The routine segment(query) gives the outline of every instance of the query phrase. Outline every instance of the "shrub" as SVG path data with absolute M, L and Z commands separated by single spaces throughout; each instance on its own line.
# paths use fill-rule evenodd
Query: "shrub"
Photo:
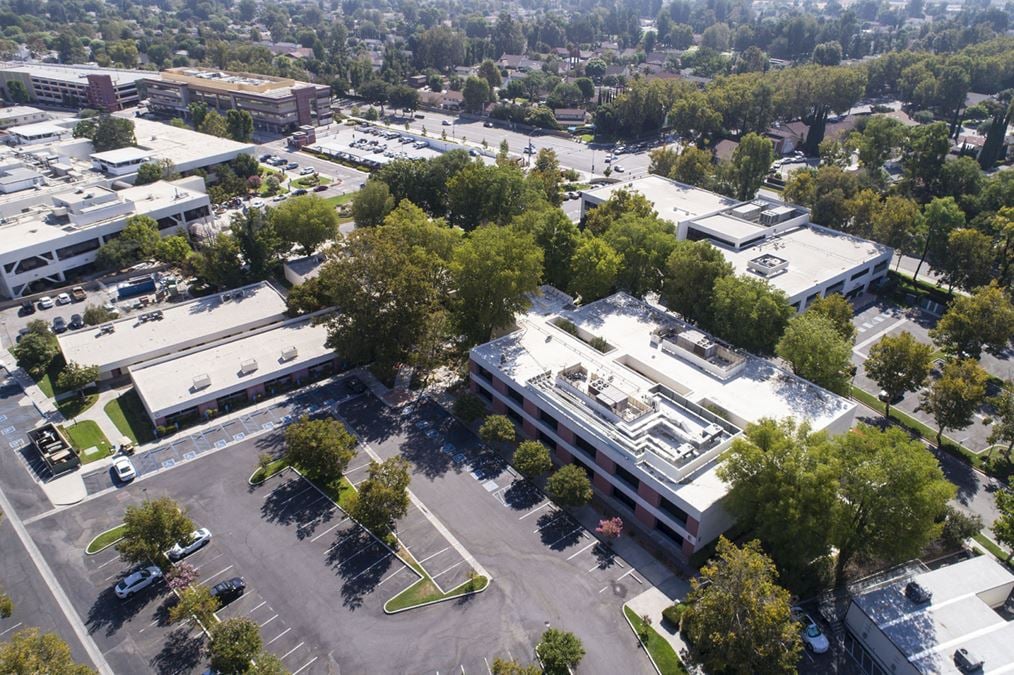
M 682 618 L 687 606 L 681 603 L 676 603 L 662 610 L 663 620 L 667 622 L 675 628 L 679 629 Z

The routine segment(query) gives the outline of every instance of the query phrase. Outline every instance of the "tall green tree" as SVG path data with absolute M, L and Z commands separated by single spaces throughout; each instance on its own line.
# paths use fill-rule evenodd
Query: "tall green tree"
M 1014 493 L 1008 488 L 996 492 L 995 500 L 998 516 L 991 529 L 996 540 L 1008 548 L 1008 551 L 1014 551 Z M 1008 552 L 1007 561 L 1011 559 L 1012 553 Z
M 163 568 L 168 567 L 169 562 L 164 553 L 176 543 L 185 539 L 194 529 L 194 524 L 180 505 L 168 496 L 146 500 L 138 505 L 127 505 L 123 521 L 124 526 L 123 537 L 115 546 L 121 558 L 130 563 L 155 564 Z
M 999 353 L 1006 349 L 1014 333 L 1014 309 L 1008 296 L 995 282 L 976 290 L 971 296 L 958 296 L 951 303 L 948 309 L 930 332 L 930 336 L 939 347 L 953 355 L 964 355 L 978 359 L 984 347 L 989 353 Z
M 950 429 L 961 429 L 972 423 L 974 414 L 985 398 L 989 376 L 972 358 L 967 358 L 948 362 L 944 365 L 941 375 L 932 382 L 921 398 L 921 408 L 932 415 L 937 425 L 936 443 L 941 446 L 943 431 Z
M 197 131 L 210 135 L 225 138 L 229 137 L 229 129 L 225 119 L 215 110 L 209 110 L 201 123 L 197 127 Z
M 303 255 L 310 255 L 321 245 L 334 239 L 338 234 L 338 218 L 334 208 L 325 200 L 312 195 L 292 197 L 279 206 L 270 210 L 268 214 L 278 236 L 286 243 L 298 245 Z
M 812 302 L 806 307 L 806 311 L 821 315 L 830 320 L 840 336 L 851 344 L 855 340 L 856 331 L 853 321 L 854 309 L 850 302 L 839 293 L 833 293 L 817 299 Z
M 286 457 L 292 464 L 298 467 L 312 479 L 329 484 L 339 479 L 356 453 L 357 440 L 342 423 L 332 418 L 312 419 L 305 416 L 298 421 L 288 426 L 285 431 Z
M 99 374 L 98 366 L 92 365 L 82 365 L 75 362 L 69 362 L 61 371 L 57 377 L 57 386 L 64 391 L 78 391 L 93 384 L 97 381 Z
M 105 268 L 123 268 L 154 256 L 161 239 L 157 222 L 148 215 L 134 215 L 129 218 L 120 234 L 116 238 L 106 242 L 99 250 L 96 261 L 99 266 Z
M 601 237 L 622 257 L 622 263 L 617 276 L 618 287 L 637 297 L 642 297 L 645 293 L 661 289 L 663 276 L 662 271 L 676 244 L 676 239 L 673 235 L 673 225 L 654 216 L 643 217 L 632 214 L 623 214 L 611 224 Z
M 772 354 L 794 312 L 783 292 L 770 286 L 764 281 L 743 276 L 730 275 L 717 278 L 714 288 L 714 307 L 711 328 L 720 337 L 751 352 L 763 354 Z
M 549 627 L 542 635 L 539 643 L 536 647 L 536 652 L 543 663 L 545 675 L 568 675 L 576 668 L 586 653 L 581 642 L 573 633 Z
M 462 90 L 462 95 L 466 109 L 471 112 L 481 112 L 485 104 L 489 101 L 491 90 L 489 83 L 484 79 L 472 76 L 467 79 Z
M 231 109 L 226 113 L 225 122 L 229 137 L 238 142 L 248 142 L 252 140 L 254 127 L 253 119 L 251 115 L 248 111 L 242 110 Z
M 908 131 L 902 163 L 906 178 L 918 193 L 925 194 L 934 192 L 937 188 L 946 157 L 950 150 L 949 132 L 946 123 L 937 122 L 933 124 L 911 127 Z
M 264 210 L 251 207 L 244 213 L 233 214 L 230 226 L 230 233 L 238 245 L 243 259 L 249 268 L 250 276 L 255 279 L 267 279 L 278 266 L 283 252 L 287 247 L 278 233 L 272 219 L 268 218 Z
M 406 361 L 422 336 L 442 294 L 437 282 L 444 276 L 439 259 L 418 247 L 409 246 L 385 228 L 356 229 L 332 259 L 322 267 L 317 286 L 321 289 L 322 305 L 336 305 L 340 309 L 329 322 L 328 346 L 354 363 L 376 363 L 382 369 L 390 368 L 396 363 Z
M 868 357 L 864 363 L 864 368 L 867 374 L 881 389 L 885 394 L 885 417 L 889 417 L 891 402 L 906 393 L 921 388 L 929 374 L 933 349 L 930 345 L 920 343 L 908 330 L 896 335 L 887 334 L 871 347 Z
M 552 467 L 552 461 L 548 450 L 545 445 L 537 441 L 527 440 L 519 444 L 513 455 L 512 463 L 522 475 L 528 478 L 534 478 L 548 472 Z
M 526 309 L 529 303 L 527 294 L 535 291 L 542 276 L 543 254 L 531 236 L 505 228 L 489 225 L 477 229 L 454 251 L 451 269 L 455 291 L 454 314 L 460 331 L 472 345 L 490 339 L 495 329 L 508 325 L 518 311 Z
M 351 515 L 369 530 L 381 536 L 389 532 L 397 520 L 403 517 L 407 512 L 409 504 L 408 487 L 410 478 L 408 461 L 401 457 L 393 457 L 380 463 L 371 462 L 368 471 L 368 478 L 359 485 L 359 491 Z
M 219 289 L 236 287 L 244 283 L 247 277 L 241 257 L 241 249 L 238 240 L 227 232 L 220 232 L 212 239 L 207 241 L 196 251 L 190 256 L 189 263 L 193 268 L 195 276 L 203 283 Z
M 1011 454 L 1014 449 L 1014 382 L 1006 379 L 1002 391 L 996 396 L 991 398 L 990 402 L 994 409 L 993 419 L 988 440 L 991 445 L 1002 444 L 1007 445 L 1004 454 L 1009 462 L 1011 458 Z
M 35 673 L 58 673 L 62 675 L 89 675 L 93 672 L 91 668 L 74 662 L 70 647 L 55 633 L 43 633 L 37 628 L 27 628 L 14 632 L 7 642 L 0 644 L 0 672 L 16 675 L 27 675 Z
M 658 217 L 652 204 L 645 196 L 638 192 L 621 189 L 611 194 L 608 200 L 585 213 L 584 218 L 584 230 L 595 235 L 602 235 L 622 216 L 629 215 L 642 219 Z
M 485 165 L 479 162 L 472 162 L 459 171 L 447 182 L 447 197 L 450 222 L 468 231 L 486 223 L 505 224 L 525 209 L 531 196 L 526 184 L 524 176 L 514 164 L 494 165 Z
M 802 643 L 798 626 L 791 616 L 789 592 L 776 583 L 777 571 L 774 564 L 764 553 L 756 539 L 739 548 L 723 537 L 719 539 L 715 557 L 701 569 L 701 578 L 691 580 L 691 590 L 684 603 L 687 607 L 682 622 L 694 660 L 710 672 L 747 673 L 795 673 L 802 648 Z
M 842 395 L 847 395 L 850 389 L 851 375 L 850 371 L 852 350 L 852 343 L 841 336 L 833 322 L 821 314 L 808 311 L 790 318 L 784 332 L 775 349 L 776 354 L 790 363 L 794 373 L 829 390 Z
M 615 286 L 623 259 L 618 252 L 603 239 L 586 232 L 579 241 L 571 260 L 570 283 L 568 290 L 579 297 L 586 303 L 607 295 Z
M 499 445 L 511 443 L 516 439 L 516 430 L 510 419 L 504 415 L 495 414 L 487 416 L 479 430 L 479 434 L 483 441 L 492 445 Z
M 534 206 L 514 218 L 512 225 L 515 229 L 532 235 L 543 252 L 543 281 L 559 289 L 567 289 L 570 285 L 572 260 L 580 239 L 579 229 L 560 208 L 546 205 L 544 207 Z
M 223 673 L 246 673 L 254 657 L 261 651 L 263 643 L 257 623 L 245 618 L 231 618 L 211 626 L 208 649 L 211 666 L 214 670 Z
M 922 254 L 912 279 L 916 279 L 924 261 L 938 269 L 946 269 L 947 263 L 950 233 L 965 227 L 965 215 L 953 197 L 934 198 L 934 199 L 923 207 L 923 215 L 922 220 L 923 228 L 922 237 L 923 241 Z
M 22 368 L 37 380 L 43 376 L 55 357 L 60 353 L 60 347 L 55 335 L 51 331 L 48 323 L 42 320 L 33 320 L 25 327 L 29 330 L 11 350 L 17 361 L 18 366 Z
M 744 135 L 739 142 L 726 169 L 726 180 L 729 184 L 729 193 L 738 199 L 745 200 L 752 199 L 756 194 L 769 170 L 774 159 L 774 149 L 770 140 L 756 133 L 751 132 Z
M 192 617 L 196 619 L 205 627 L 213 626 L 216 620 L 214 613 L 220 608 L 220 601 L 211 592 L 209 587 L 198 584 L 193 584 L 180 591 L 178 602 L 169 609 L 169 623 L 177 623 L 188 620 Z
M 128 118 L 113 117 L 107 114 L 102 114 L 82 120 L 73 128 L 74 138 L 87 138 L 91 140 L 95 152 L 103 152 L 136 145 L 136 141 L 133 121 Z
M 994 243 L 992 238 L 976 229 L 968 228 L 960 228 L 952 230 L 947 239 L 947 254 L 940 266 L 944 278 L 951 287 L 956 286 L 969 291 L 989 283 L 993 276 Z
M 576 464 L 567 464 L 553 473 L 546 481 L 546 491 L 556 502 L 565 507 L 578 507 L 588 503 L 593 495 L 591 483 L 584 469 Z
M 725 259 L 720 250 L 706 241 L 681 240 L 676 242 L 665 264 L 661 296 L 667 307 L 694 322 L 704 325 L 711 325 L 715 282 L 720 278 L 733 275 L 734 271 L 732 264 Z
M 360 188 L 353 198 L 352 205 L 352 214 L 357 227 L 372 227 L 381 224 L 386 216 L 395 208 L 395 201 L 387 184 L 379 180 L 370 180 Z

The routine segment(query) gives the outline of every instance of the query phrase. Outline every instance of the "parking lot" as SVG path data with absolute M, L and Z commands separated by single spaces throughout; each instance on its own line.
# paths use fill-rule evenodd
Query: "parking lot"
M 429 140 L 418 135 L 388 130 L 373 126 L 362 125 L 357 127 L 338 127 L 334 133 L 318 140 L 310 149 L 343 161 L 375 169 L 395 159 L 433 159 L 442 153 L 430 144 Z
M 277 403 L 269 407 L 254 409 L 248 413 L 191 433 L 183 432 L 167 438 L 163 442 L 133 456 L 132 461 L 138 477 L 173 468 L 178 465 L 193 460 L 210 451 L 219 450 L 250 437 L 262 434 L 285 426 L 304 415 L 315 416 L 328 411 L 338 402 L 351 398 L 356 395 L 349 392 L 339 380 L 299 392 L 291 397 L 279 399 Z M 94 494 L 113 487 L 124 487 L 114 477 L 110 468 L 84 473 L 83 478 L 88 494 Z M 30 451 L 29 455 L 37 457 L 37 453 Z
M 425 401 L 395 412 L 387 409 L 370 395 L 339 405 L 339 414 L 382 457 L 405 456 L 413 466 L 411 490 L 494 576 L 490 590 L 472 602 L 482 605 L 494 596 L 505 604 L 502 610 L 525 636 L 522 644 L 534 644 L 547 625 L 573 631 L 583 642 L 588 653 L 584 662 L 591 672 L 648 672 L 650 667 L 626 626 L 621 611 L 622 603 L 651 586 L 630 564 L 601 545 L 595 537 L 566 513 L 558 509 L 526 481 L 522 480 L 495 452 L 484 449 L 473 435 L 434 404 Z M 410 518 L 399 524 L 399 535 L 410 540 Z M 477 654 L 463 663 L 480 662 Z M 481 656 L 492 662 L 489 650 Z

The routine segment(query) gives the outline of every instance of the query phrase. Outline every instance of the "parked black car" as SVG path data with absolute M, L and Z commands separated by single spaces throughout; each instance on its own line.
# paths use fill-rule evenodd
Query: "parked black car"
M 30 315 L 36 313 L 36 307 L 31 301 L 27 300 L 22 302 L 19 311 L 19 315 Z
M 67 325 L 65 319 L 58 316 L 53 319 L 52 324 L 52 329 L 54 333 L 60 334 L 67 331 Z
M 73 314 L 69 323 L 68 327 L 72 330 L 76 330 L 81 328 L 85 325 L 82 318 L 81 314 Z
M 362 393 L 366 390 L 366 385 L 356 376 L 348 377 L 344 382 L 345 386 L 350 392 L 355 394 Z
M 211 591 L 212 596 L 218 598 L 223 606 L 224 605 L 242 596 L 245 591 L 246 585 L 245 580 L 241 577 L 235 577 L 216 584 Z

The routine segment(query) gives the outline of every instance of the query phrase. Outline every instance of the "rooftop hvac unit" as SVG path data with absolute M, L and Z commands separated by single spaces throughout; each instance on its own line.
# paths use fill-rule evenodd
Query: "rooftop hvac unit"
M 257 370 L 258 366 L 257 361 L 253 359 L 249 359 L 241 363 L 240 368 L 241 374 L 245 375 L 253 372 Z
M 193 378 L 193 386 L 195 390 L 199 390 L 208 387 L 211 383 L 210 376 L 206 374 L 202 374 L 197 376 Z
M 298 355 L 298 349 L 294 346 L 290 346 L 282 350 L 281 356 L 283 361 L 289 361 L 295 359 Z

